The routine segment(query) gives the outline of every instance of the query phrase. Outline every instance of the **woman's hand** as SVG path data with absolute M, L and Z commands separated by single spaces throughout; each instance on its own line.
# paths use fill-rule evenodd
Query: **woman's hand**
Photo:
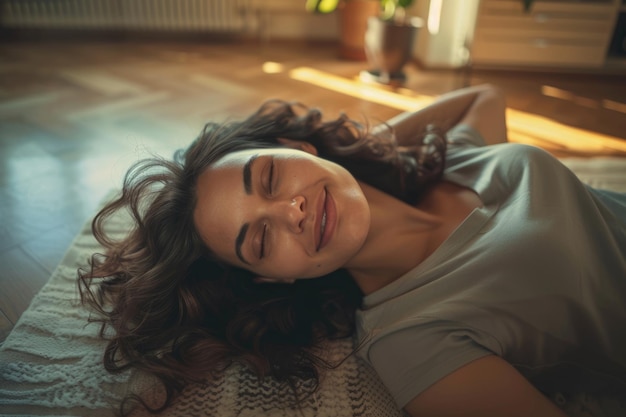
M 413 417 L 428 417 L 432 416 L 445 417 L 449 416 L 480 417 L 525 417 L 529 416 L 556 417 L 567 417 L 562 411 L 529 383 L 514 367 L 498 356 L 492 355 L 473 361 L 440 380 L 408 403 L 404 408 Z

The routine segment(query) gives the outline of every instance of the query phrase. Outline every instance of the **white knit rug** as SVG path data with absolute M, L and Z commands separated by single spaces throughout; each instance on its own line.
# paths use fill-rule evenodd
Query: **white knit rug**
M 76 270 L 98 247 L 86 226 L 78 235 L 48 282 L 32 302 L 0 349 L 0 416 L 112 416 L 121 398 L 130 390 L 145 390 L 149 383 L 146 379 L 125 374 L 113 376 L 103 371 L 101 359 L 104 345 L 97 337 L 98 326 L 86 324 L 87 312 L 77 304 Z M 223 378 L 210 384 L 190 386 L 172 408 L 162 415 L 169 416 L 352 416 L 397 417 L 402 415 L 372 370 L 357 358 L 352 356 L 337 369 L 326 373 L 319 391 L 305 400 L 302 410 L 295 410 L 288 405 L 292 399 L 288 388 L 268 379 L 258 382 L 249 372 L 233 366 Z M 584 181 L 596 186 L 626 193 L 626 159 L 599 158 L 590 160 L 564 160 Z M 626 415 L 625 411 L 612 405 L 601 406 L 585 397 L 568 400 L 557 399 L 571 416 L 593 416 Z M 352 349 L 351 341 L 347 340 L 329 345 L 330 358 L 341 358 Z M 124 233 L 124 222 L 120 221 L 110 227 L 116 233 Z

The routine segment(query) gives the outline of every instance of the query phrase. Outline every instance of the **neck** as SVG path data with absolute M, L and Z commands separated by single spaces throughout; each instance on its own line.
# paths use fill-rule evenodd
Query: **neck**
M 419 264 L 434 250 L 430 237 L 441 223 L 438 217 L 411 206 L 385 193 L 366 184 L 360 184 L 369 203 L 371 215 L 370 230 L 363 246 L 359 252 L 346 266 L 356 283 L 366 295 L 379 289 L 392 282 Z

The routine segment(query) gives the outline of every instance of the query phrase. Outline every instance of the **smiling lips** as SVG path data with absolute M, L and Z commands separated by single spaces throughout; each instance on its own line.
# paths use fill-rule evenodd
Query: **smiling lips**
M 336 207 L 333 199 L 326 189 L 324 189 L 324 195 L 322 203 L 320 220 L 319 223 L 319 243 L 316 251 L 320 250 L 327 245 L 333 235 L 336 223 Z
M 320 245 L 323 238 L 324 233 L 326 224 L 327 216 L 326 210 L 324 210 L 322 217 L 320 229 Z

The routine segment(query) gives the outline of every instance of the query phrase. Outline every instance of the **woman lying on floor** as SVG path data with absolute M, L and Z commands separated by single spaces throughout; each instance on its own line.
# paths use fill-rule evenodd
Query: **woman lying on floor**
M 626 381 L 626 195 L 592 189 L 582 184 L 566 167 L 542 150 L 521 144 L 506 144 L 505 104 L 502 95 L 492 86 L 477 86 L 445 94 L 426 109 L 401 115 L 370 130 L 344 116 L 325 122 L 318 110 L 279 101 L 269 101 L 246 120 L 222 124 L 208 123 L 196 141 L 172 161 L 153 159 L 140 162 L 127 173 L 122 195 L 103 209 L 94 220 L 94 234 L 107 249 L 106 256 L 92 258 L 92 269 L 81 273 L 82 300 L 100 309 L 104 324 L 116 330 L 104 358 L 108 370 L 132 367 L 153 373 L 169 388 L 168 403 L 186 383 L 203 379 L 235 361 L 244 362 L 259 374 L 286 380 L 317 378 L 319 367 L 328 366 L 314 351 L 324 340 L 357 335 L 358 353 L 373 366 L 400 406 L 413 416 L 564 416 L 543 393 L 584 391 L 623 392 Z M 129 208 L 136 224 L 125 240 L 112 243 L 102 231 L 106 217 L 121 209 Z

